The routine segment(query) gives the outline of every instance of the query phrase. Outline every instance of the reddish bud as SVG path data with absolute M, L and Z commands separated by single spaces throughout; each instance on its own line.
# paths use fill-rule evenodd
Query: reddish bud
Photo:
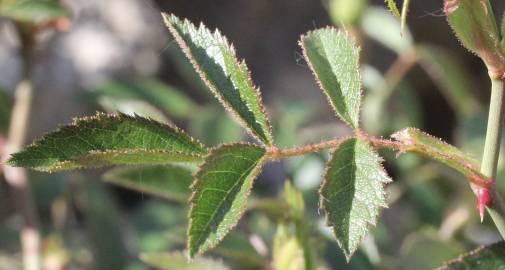
M 485 188 L 478 188 L 475 192 L 475 193 L 477 197 L 477 207 L 479 211 L 481 222 L 482 222 L 484 217 L 484 213 L 485 207 L 490 206 L 491 202 L 491 195 L 489 189 Z

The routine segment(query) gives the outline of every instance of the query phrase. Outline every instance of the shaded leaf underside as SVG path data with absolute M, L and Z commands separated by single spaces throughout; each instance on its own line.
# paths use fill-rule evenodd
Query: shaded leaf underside
M 231 145 L 224 145 L 212 150 L 206 158 L 204 163 L 196 174 L 194 183 L 192 187 L 193 194 L 190 200 L 191 206 L 189 215 L 190 219 L 188 234 L 188 246 L 190 257 L 214 247 L 236 224 L 245 210 L 248 196 L 253 185 L 254 179 L 259 172 L 266 153 L 265 149 L 257 146 L 246 144 L 233 144 Z
M 338 243 L 348 260 L 356 250 L 368 231 L 370 225 L 375 225 L 379 210 L 386 205 L 383 185 L 391 180 L 382 167 L 380 158 L 366 142 L 356 138 L 352 138 L 345 141 L 335 150 L 328 164 L 327 170 L 320 191 L 320 206 L 326 217 L 327 224 L 332 227 Z
M 139 117 L 133 117 L 122 114 L 114 115 L 107 115 L 99 113 L 96 116 L 76 119 L 72 125 L 64 126 L 40 139 L 20 152 L 13 154 L 8 162 L 10 165 L 26 167 L 42 171 L 53 171 L 89 167 L 94 167 L 117 164 L 159 164 L 173 162 L 200 161 L 207 151 L 204 146 L 178 129 L 152 120 Z
M 317 78 L 320 86 L 327 96 L 330 103 L 339 117 L 340 117 L 353 128 L 358 128 L 359 124 L 359 119 L 361 96 L 361 81 L 359 71 L 359 50 L 353 39 L 348 33 L 329 27 L 313 31 L 301 37 L 300 44 L 303 49 L 305 58 Z
M 262 103 L 259 90 L 253 85 L 245 62 L 238 62 L 235 50 L 222 35 L 218 31 L 212 32 L 202 24 L 197 27 L 187 20 L 183 21 L 173 15 L 164 15 L 165 22 L 173 36 L 205 83 L 221 102 L 251 133 L 255 137 L 267 145 L 272 145 L 273 141 L 271 133 L 271 127 Z

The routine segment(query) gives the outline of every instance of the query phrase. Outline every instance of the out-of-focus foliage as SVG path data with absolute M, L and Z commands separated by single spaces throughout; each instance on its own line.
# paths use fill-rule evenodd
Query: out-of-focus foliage
M 68 14 L 64 7 L 58 1 L 54 0 L 4 0 L 0 2 L 0 16 L 6 17 L 20 22 L 27 23 L 33 23 L 33 24 L 46 22 L 55 19 L 66 16 Z
M 473 269 L 477 270 L 492 269 L 503 269 L 505 265 L 505 246 L 503 242 L 502 242 L 487 246 L 481 247 L 466 254 L 462 255 L 455 259 L 445 264 L 438 269 L 442 270 L 459 269 Z
M 9 125 L 10 119 L 10 113 L 12 106 L 12 100 L 3 89 L 0 88 L 0 133 L 6 133 Z

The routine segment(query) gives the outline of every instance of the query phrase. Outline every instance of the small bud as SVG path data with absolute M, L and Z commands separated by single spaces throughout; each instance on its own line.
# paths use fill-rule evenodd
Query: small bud
M 505 65 L 504 56 L 500 47 L 500 41 L 498 29 L 489 0 L 481 0 L 477 1 L 471 0 L 444 0 L 444 8 L 449 24 L 457 37 L 461 41 L 462 45 L 479 56 L 485 63 L 488 69 L 490 75 L 494 78 L 500 78 L 505 70 Z
M 481 224 L 483 221 L 485 208 L 491 205 L 491 195 L 489 189 L 485 188 L 476 188 L 475 193 L 477 197 L 477 208 L 478 208 L 481 221 Z

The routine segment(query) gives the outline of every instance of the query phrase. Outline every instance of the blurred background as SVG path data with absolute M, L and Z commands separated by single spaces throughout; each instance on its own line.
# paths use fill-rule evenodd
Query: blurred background
M 60 10 L 36 8 L 26 13 L 5 8 L 11 0 L 0 0 L 0 142 L 7 137 L 9 114 L 15 91 L 28 65 L 33 85 L 33 99 L 27 142 L 70 122 L 73 117 L 92 115 L 97 111 L 134 113 L 175 124 L 208 145 L 244 140 L 253 141 L 227 114 L 198 78 L 163 25 L 160 11 L 176 15 L 221 31 L 234 45 L 240 57 L 246 60 L 254 81 L 260 88 L 270 116 L 273 120 L 275 137 L 280 147 L 291 147 L 347 134 L 351 131 L 336 118 L 304 60 L 298 42 L 300 35 L 316 28 L 333 25 L 347 29 L 360 42 L 364 95 L 362 125 L 371 135 L 386 136 L 404 127 L 414 126 L 454 144 L 479 159 L 483 145 L 490 85 L 485 68 L 479 59 L 460 46 L 446 22 L 440 0 L 412 1 L 406 30 L 400 35 L 399 20 L 393 17 L 382 0 L 324 1 L 295 0 L 287 1 L 247 0 L 181 1 L 121 0 L 62 0 Z M 317 192 L 328 153 L 313 154 L 268 165 L 255 184 L 254 199 L 258 201 L 282 197 L 284 181 L 289 178 L 304 197 L 314 239 L 324 239 L 314 245 L 322 269 L 431 269 L 467 250 L 500 240 L 488 218 L 480 225 L 473 196 L 465 179 L 457 173 L 434 162 L 406 154 L 398 158 L 386 151 L 386 168 L 396 181 L 387 187 L 389 207 L 383 211 L 379 222 L 350 263 L 346 262 L 317 212 Z M 187 205 L 174 198 L 160 199 L 101 181 L 105 169 L 49 174 L 28 172 L 37 214 L 42 244 L 42 256 L 45 269 L 151 269 L 139 260 L 139 254 L 184 249 Z M 208 256 L 220 259 L 232 269 L 266 269 L 272 265 L 272 243 L 278 226 L 274 214 L 252 211 L 246 214 L 232 239 Z M 12 188 L 0 177 L 0 269 L 22 269 L 19 235 L 22 220 L 13 203 Z M 25 40 L 20 36 L 19 26 L 37 23 L 32 62 L 25 63 L 21 49 Z M 505 5 L 502 1 L 491 1 L 497 18 L 501 18 Z M 245 257 L 232 252 L 237 246 L 251 252 Z M 501 189 L 505 192 L 505 181 L 497 181 Z

